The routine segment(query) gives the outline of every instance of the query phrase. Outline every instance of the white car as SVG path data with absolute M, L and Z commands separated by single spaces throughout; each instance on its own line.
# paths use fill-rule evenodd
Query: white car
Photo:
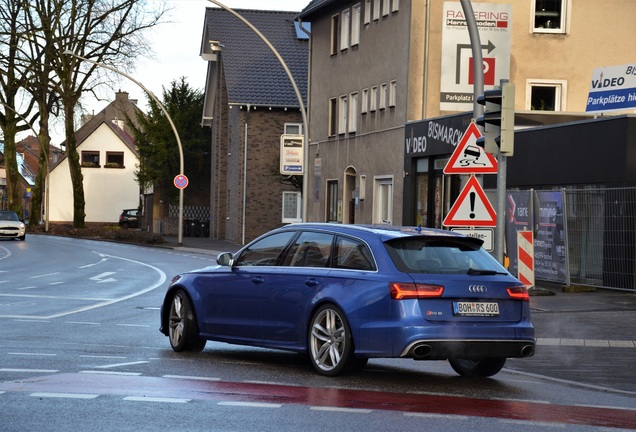
M 26 228 L 24 222 L 20 220 L 18 216 L 15 212 L 6 210 L 0 210 L 0 238 L 17 238 L 23 241 L 25 240 L 25 234 Z

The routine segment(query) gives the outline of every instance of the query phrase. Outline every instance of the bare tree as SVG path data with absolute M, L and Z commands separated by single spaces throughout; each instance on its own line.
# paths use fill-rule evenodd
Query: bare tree
M 95 93 L 98 86 L 102 83 L 103 70 L 97 65 L 79 59 L 66 53 L 71 52 L 87 59 L 125 71 L 132 69 L 136 60 L 151 53 L 148 44 L 143 37 L 143 31 L 156 26 L 166 11 L 164 3 L 141 0 L 30 0 L 31 11 L 37 19 L 32 21 L 37 35 L 32 40 L 42 44 L 41 52 L 57 78 L 48 82 L 59 97 L 64 112 L 65 142 L 73 190 L 73 227 L 80 228 L 85 225 L 85 201 L 80 156 L 78 152 L 75 134 L 74 111 L 82 95 L 88 92 Z M 47 70 L 40 68 L 41 77 L 50 76 Z
M 34 106 L 33 101 L 28 101 L 22 107 L 15 106 L 21 98 L 22 90 L 26 82 L 27 72 L 23 64 L 19 60 L 19 46 L 22 42 L 26 31 L 24 19 L 24 12 L 29 2 L 10 0 L 0 0 L 0 124 L 4 137 L 4 158 L 7 181 L 7 194 L 8 208 L 22 216 L 23 211 L 20 180 L 21 175 L 18 169 L 16 153 L 16 134 L 21 131 L 29 129 L 30 125 L 20 121 L 30 114 Z M 36 119 L 32 117 L 31 122 Z

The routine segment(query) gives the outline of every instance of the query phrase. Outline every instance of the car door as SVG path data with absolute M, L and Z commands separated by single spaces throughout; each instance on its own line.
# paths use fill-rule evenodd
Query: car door
M 283 341 L 293 346 L 305 338 L 308 311 L 312 307 L 313 301 L 322 289 L 328 284 L 330 268 L 330 261 L 334 235 L 330 233 L 311 231 L 302 231 L 289 249 L 281 266 L 273 267 L 263 287 L 263 306 L 261 311 L 263 339 L 273 341 Z
M 295 234 L 294 230 L 273 234 L 258 240 L 239 253 L 232 267 L 224 267 L 218 272 L 213 274 L 208 280 L 205 287 L 200 287 L 198 291 L 202 293 L 202 302 L 205 308 L 204 319 L 204 332 L 209 334 L 218 339 L 257 340 L 261 338 L 260 321 L 260 312 L 263 302 L 263 295 L 262 286 L 267 281 L 274 266 L 282 253 Z

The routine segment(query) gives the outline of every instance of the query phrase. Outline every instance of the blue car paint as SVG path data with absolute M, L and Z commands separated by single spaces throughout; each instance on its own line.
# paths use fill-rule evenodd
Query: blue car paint
M 378 270 L 368 271 L 330 268 L 276 267 L 227 267 L 215 266 L 184 275 L 168 290 L 166 300 L 175 288 L 184 288 L 192 300 L 202 337 L 211 340 L 298 351 L 307 350 L 309 324 L 314 312 L 322 303 L 333 303 L 343 310 L 350 325 L 357 355 L 368 357 L 395 357 L 404 355 L 407 347 L 418 341 L 462 340 L 515 342 L 534 344 L 534 329 L 530 322 L 528 302 L 510 299 L 505 290 L 507 286 L 519 286 L 520 282 L 509 274 L 488 276 L 410 274 L 398 271 L 382 243 L 394 238 L 419 235 L 418 228 L 407 227 L 353 228 L 344 225 L 298 224 L 281 229 L 327 230 L 357 237 L 371 248 Z M 484 297 L 499 302 L 501 320 L 478 317 L 453 317 L 452 301 L 479 301 L 479 296 L 469 296 L 465 288 L 476 281 L 489 287 L 489 291 Z M 443 299 L 421 300 L 416 299 L 394 300 L 390 298 L 389 282 L 414 282 L 444 285 Z M 453 238 L 461 236 L 448 231 L 422 229 L 421 234 Z M 166 333 L 166 315 L 163 311 L 162 331 Z

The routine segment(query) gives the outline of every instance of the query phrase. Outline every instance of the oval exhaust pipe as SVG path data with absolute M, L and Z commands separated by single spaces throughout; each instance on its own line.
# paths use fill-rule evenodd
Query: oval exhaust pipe
M 416 345 L 413 349 L 413 356 L 416 358 L 423 358 L 431 354 L 432 350 L 432 346 L 425 344 L 418 344 L 420 345 Z
M 521 353 L 522 357 L 529 357 L 533 355 L 535 350 L 535 348 L 531 345 L 527 345 L 522 348 Z

